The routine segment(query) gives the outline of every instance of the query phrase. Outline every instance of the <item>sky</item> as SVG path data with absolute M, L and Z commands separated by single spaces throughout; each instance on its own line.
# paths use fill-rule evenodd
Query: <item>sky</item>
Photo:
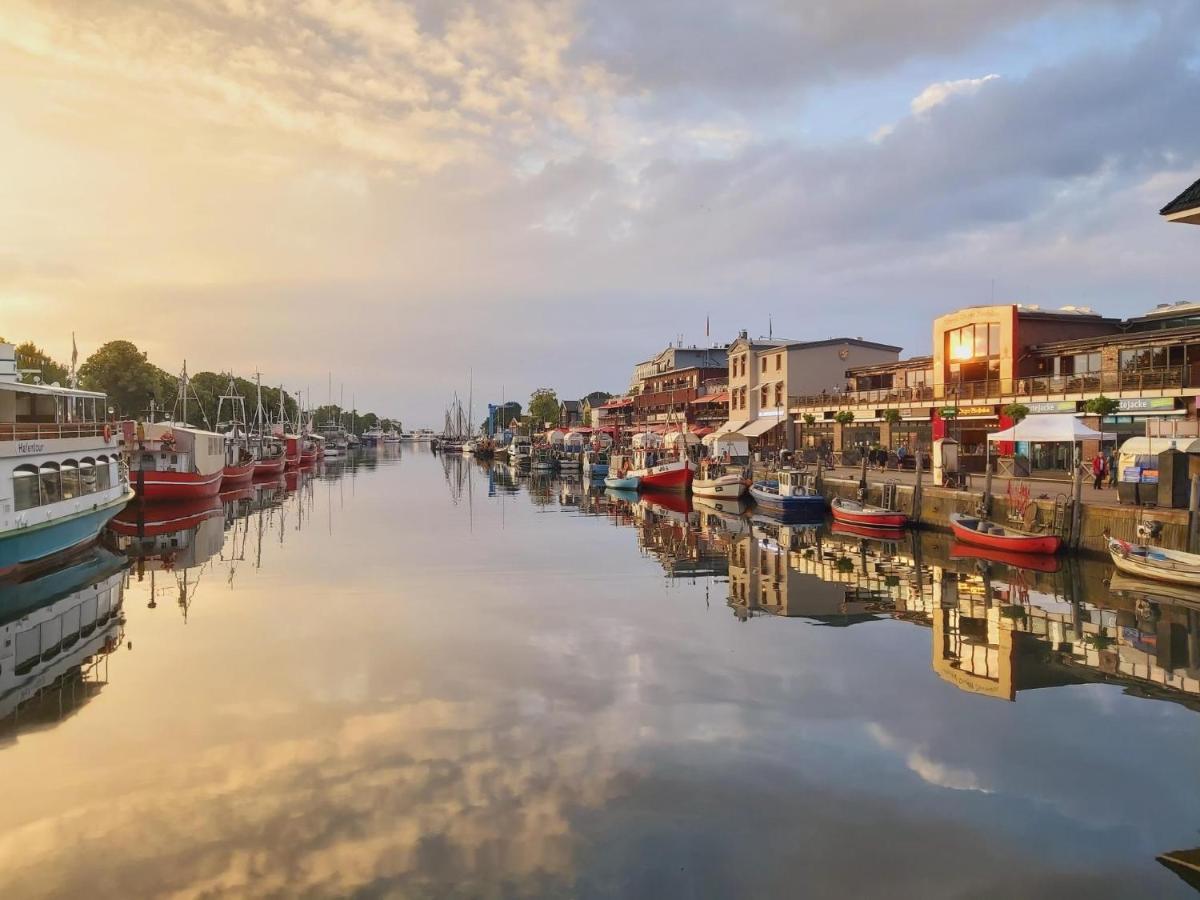
M 1136 315 L 1162 302 L 1200 298 L 1200 229 L 1164 223 L 1156 212 L 1200 174 L 1200 4 L 1191 0 L 659 0 L 474 0 L 150 0 L 4 1 L 0 23 L 0 333 L 69 357 L 73 330 L 82 358 L 108 339 L 131 339 L 165 369 L 261 371 L 265 382 L 339 399 L 418 425 L 439 425 L 445 404 L 473 384 L 476 407 L 550 386 L 566 397 L 627 388 L 633 364 L 681 337 L 687 344 L 730 340 L 739 330 L 802 339 L 857 335 L 928 353 L 933 316 L 986 301 L 1085 305 L 1109 315 Z

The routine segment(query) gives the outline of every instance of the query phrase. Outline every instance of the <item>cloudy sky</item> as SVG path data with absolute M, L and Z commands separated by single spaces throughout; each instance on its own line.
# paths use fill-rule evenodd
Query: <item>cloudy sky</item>
M 693 0 L 573 2 L 385 0 L 192 0 L 67 2 L 4 0 L 0 15 L 0 334 L 33 339 L 66 357 L 74 329 L 83 355 L 108 338 L 131 338 L 165 368 L 262 370 L 265 379 L 325 396 L 328 370 L 360 406 L 431 424 L 473 367 L 477 405 L 549 385 L 568 395 L 626 386 L 631 365 L 675 339 L 729 338 L 739 329 L 799 338 L 862 335 L 927 353 L 932 315 L 994 298 L 1049 305 L 1085 304 L 1118 316 L 1199 294 L 1200 230 L 1162 223 L 1156 211 L 1200 174 L 1200 5 L 1191 0 Z

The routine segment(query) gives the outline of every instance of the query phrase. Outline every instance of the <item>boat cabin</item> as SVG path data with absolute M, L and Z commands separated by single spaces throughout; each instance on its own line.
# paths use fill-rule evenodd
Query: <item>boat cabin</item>
M 780 497 L 802 497 L 811 495 L 812 493 L 807 484 L 807 476 L 799 470 L 788 468 L 783 468 L 777 472 L 777 492 Z
M 152 423 L 139 426 L 134 445 L 128 449 L 131 471 L 183 472 L 209 475 L 222 470 L 226 462 L 226 445 L 224 436 L 174 423 Z

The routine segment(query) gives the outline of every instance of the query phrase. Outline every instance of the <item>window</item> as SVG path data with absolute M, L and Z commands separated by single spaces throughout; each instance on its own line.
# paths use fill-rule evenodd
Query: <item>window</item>
M 762 373 L 767 373 L 767 359 L 765 356 L 761 358 L 761 369 Z
M 1120 365 L 1123 370 L 1139 370 L 1153 368 L 1166 367 L 1168 363 L 1168 351 L 1166 347 L 1155 347 L 1136 350 L 1122 350 L 1120 354 Z
M 775 397 L 775 407 L 783 407 L 783 385 L 781 381 L 775 385 L 775 389 L 774 393 Z
M 14 469 L 13 478 L 14 510 L 20 511 L 37 507 L 40 503 L 38 471 L 33 465 L 24 465 Z
M 1000 328 L 998 323 L 981 323 L 974 325 L 966 325 L 959 328 L 950 330 L 945 333 L 945 347 L 946 355 L 951 362 L 960 362 L 1000 356 Z
M 768 386 L 764 385 L 760 391 L 760 408 L 768 407 Z
M 109 457 L 101 455 L 97 460 L 96 475 L 96 490 L 99 491 L 107 490 L 111 485 L 111 471 Z
M 96 475 L 94 459 L 89 458 L 85 458 L 80 461 L 79 470 L 80 490 L 81 494 L 89 494 L 96 492 Z
M 46 504 L 57 502 L 61 499 L 61 494 L 58 465 L 54 463 L 46 463 L 39 469 L 39 478 L 41 490 L 41 503 Z
M 782 367 L 782 353 L 778 353 L 775 358 L 775 370 L 780 371 Z
M 67 460 L 62 463 L 60 471 L 61 498 L 64 500 L 73 499 L 80 495 L 80 485 L 78 465 L 75 460 Z

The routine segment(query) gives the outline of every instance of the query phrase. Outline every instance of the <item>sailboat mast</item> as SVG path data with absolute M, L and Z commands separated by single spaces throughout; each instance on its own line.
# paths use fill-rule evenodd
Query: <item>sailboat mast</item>
M 182 398 L 181 397 L 182 418 L 183 424 L 187 425 L 187 406 L 188 380 L 186 364 L 186 359 L 184 359 L 180 383 Z

